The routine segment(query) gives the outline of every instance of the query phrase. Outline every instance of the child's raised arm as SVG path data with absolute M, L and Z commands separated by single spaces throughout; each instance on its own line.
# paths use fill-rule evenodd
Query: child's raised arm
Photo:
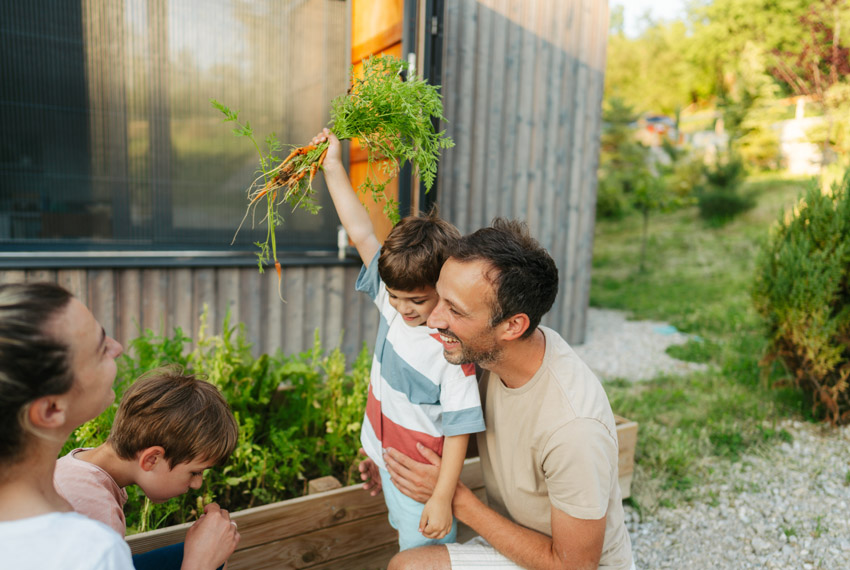
M 431 498 L 427 501 L 420 520 L 419 530 L 426 538 L 435 539 L 443 538 L 451 531 L 452 523 L 452 514 L 451 505 L 459 477 L 462 470 L 468 443 L 469 433 L 455 436 L 446 436 L 443 447 L 443 452 L 438 479 Z
M 363 262 L 367 267 L 380 247 L 380 243 L 375 235 L 373 226 L 368 213 L 357 197 L 342 163 L 340 142 L 334 134 L 326 128 L 312 139 L 312 144 L 318 144 L 327 140 L 329 144 L 328 150 L 322 167 L 327 185 L 336 210 L 342 224 L 355 246 Z

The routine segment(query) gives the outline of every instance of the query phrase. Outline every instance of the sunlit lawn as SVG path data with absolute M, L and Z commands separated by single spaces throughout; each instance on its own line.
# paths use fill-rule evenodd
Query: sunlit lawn
M 710 371 L 683 377 L 666 377 L 635 384 L 621 379 L 605 383 L 615 412 L 640 422 L 632 503 L 646 511 L 699 496 L 698 481 L 712 470 L 715 461 L 738 460 L 743 451 L 790 437 L 776 425 L 783 418 L 805 414 L 801 396 L 793 389 L 768 388 L 784 375 L 775 368 L 768 378 L 758 365 L 765 343 L 759 319 L 752 307 L 750 294 L 757 251 L 782 210 L 792 205 L 811 181 L 768 176 L 749 180 L 747 190 L 758 194 L 757 207 L 722 227 L 710 228 L 700 220 L 695 207 L 651 217 L 646 272 L 638 271 L 642 222 L 637 215 L 617 222 L 598 221 L 595 241 L 591 297 L 591 305 L 628 311 L 633 318 L 664 320 L 684 331 L 699 336 L 699 340 L 668 350 L 676 358 L 710 363 Z

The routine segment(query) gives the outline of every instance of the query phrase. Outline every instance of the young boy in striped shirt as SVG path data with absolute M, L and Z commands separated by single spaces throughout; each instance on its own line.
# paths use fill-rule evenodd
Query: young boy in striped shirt
M 400 550 L 428 544 L 455 542 L 457 526 L 451 510 L 451 503 L 466 453 L 469 434 L 485 430 L 474 365 L 460 366 L 449 364 L 445 359 L 438 333 L 424 324 L 438 301 L 435 287 L 442 265 L 459 233 L 456 227 L 434 215 L 406 217 L 394 227 L 382 246 L 375 235 L 370 217 L 356 196 L 341 161 L 340 142 L 326 129 L 313 139 L 313 145 L 328 140 L 330 145 L 323 166 L 326 183 L 340 219 L 365 264 L 355 286 L 370 296 L 380 311 L 380 320 L 372 365 L 366 414 L 361 433 L 361 442 L 366 453 L 379 468 L 391 525 L 398 530 Z M 437 488 L 427 504 L 419 503 L 401 493 L 391 481 L 382 457 L 385 449 L 393 448 L 418 461 L 426 461 L 416 448 L 419 443 L 442 456 Z

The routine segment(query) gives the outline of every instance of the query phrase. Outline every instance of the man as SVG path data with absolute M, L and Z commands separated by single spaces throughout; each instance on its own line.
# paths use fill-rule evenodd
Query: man
M 492 225 L 463 238 L 443 266 L 436 288 L 441 299 L 426 323 L 439 330 L 445 358 L 456 365 L 474 363 L 483 369 L 479 384 L 487 429 L 477 437 L 489 507 L 459 482 L 452 505 L 455 516 L 481 535 L 471 543 L 428 546 L 398 553 L 388 568 L 598 568 L 628 570 L 633 567 L 630 541 L 625 526 L 617 473 L 618 447 L 614 417 L 600 382 L 557 333 L 539 325 L 541 317 L 551 308 L 557 293 L 558 275 L 553 259 L 528 233 L 524 224 L 497 218 Z M 417 501 L 428 500 L 440 457 L 422 450 L 432 465 L 418 463 L 390 448 L 384 456 L 393 481 L 401 491 Z M 368 459 L 361 464 L 365 487 L 377 492 L 374 467 Z

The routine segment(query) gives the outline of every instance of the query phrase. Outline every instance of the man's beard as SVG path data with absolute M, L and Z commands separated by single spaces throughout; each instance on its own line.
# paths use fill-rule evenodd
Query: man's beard
M 458 343 L 457 347 L 460 348 L 460 354 L 450 354 L 444 348 L 444 357 L 449 363 L 457 365 L 476 364 L 483 367 L 500 359 L 502 348 L 497 346 L 494 342 L 491 346 L 484 348 L 476 348 L 465 344 L 455 335 L 444 329 L 438 329 L 442 335 L 455 339 Z

